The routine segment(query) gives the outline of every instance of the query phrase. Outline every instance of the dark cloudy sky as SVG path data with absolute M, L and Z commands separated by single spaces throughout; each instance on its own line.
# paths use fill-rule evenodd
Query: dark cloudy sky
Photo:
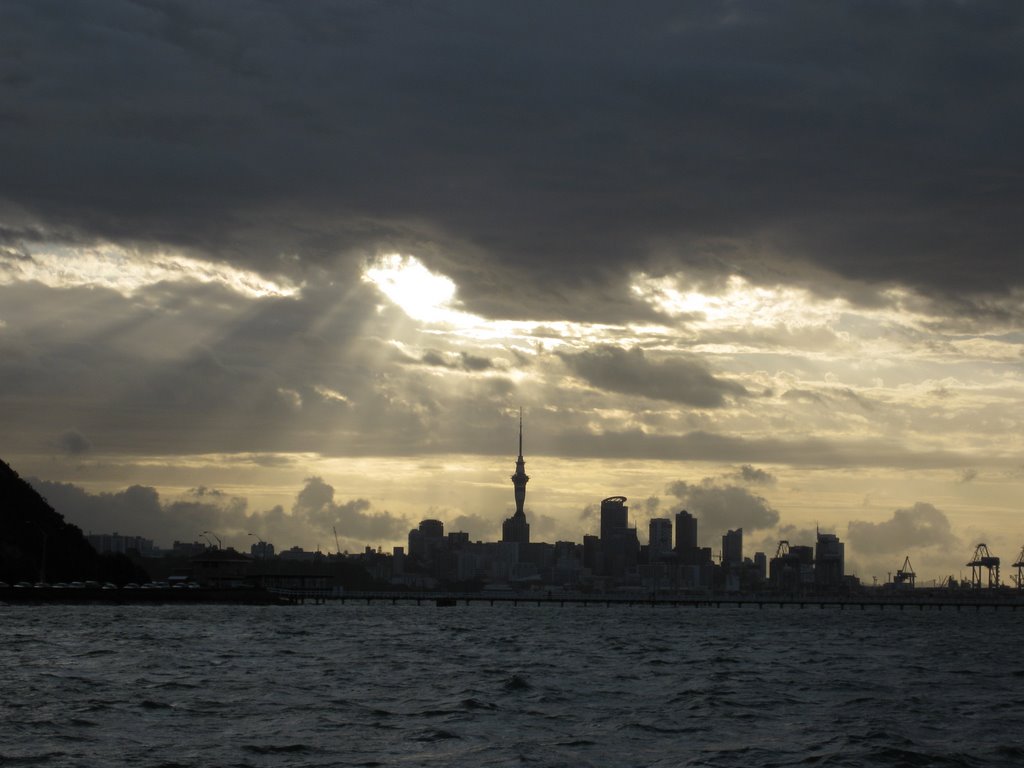
M 1011 558 L 1024 539 L 1018 508 L 1022 479 L 1024 157 L 1024 9 L 1018 3 L 906 2 L 435 2 L 6 2 L 0 4 L 0 368 L 1 455 L 83 528 L 147 535 L 166 545 L 212 527 L 240 548 L 253 530 L 283 546 L 329 547 L 336 525 L 347 547 L 401 543 L 409 527 L 428 514 L 481 538 L 494 537 L 510 508 L 517 408 L 526 409 L 529 512 L 540 539 L 579 538 L 593 528 L 592 505 L 608 494 L 627 495 L 637 524 L 688 505 L 709 545 L 728 527 L 745 526 L 748 554 L 823 527 L 848 541 L 848 560 L 864 579 L 896 569 L 907 552 L 929 578 L 957 572 L 981 539 Z

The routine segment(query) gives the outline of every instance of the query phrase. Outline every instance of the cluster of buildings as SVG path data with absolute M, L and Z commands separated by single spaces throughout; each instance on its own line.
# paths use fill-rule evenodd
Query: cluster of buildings
M 86 539 L 96 552 L 100 554 L 123 554 L 136 553 L 143 557 L 152 557 L 160 553 L 155 546 L 153 540 L 137 536 L 125 536 L 115 532 L 111 534 L 87 534 Z
M 529 480 L 522 451 L 522 422 L 520 418 L 519 451 L 513 481 L 516 510 L 503 524 L 501 542 L 471 542 L 467 532 L 445 532 L 442 520 L 425 519 L 408 535 L 408 548 L 396 547 L 391 558 L 390 582 L 416 588 L 450 585 L 469 586 L 556 587 L 605 591 L 620 588 L 675 591 L 700 590 L 733 591 L 758 591 L 769 587 L 778 591 L 839 591 L 851 585 L 851 578 L 844 575 L 844 544 L 833 534 L 818 532 L 815 547 L 791 545 L 782 541 L 773 559 L 758 551 L 752 558 L 743 556 L 743 528 L 725 532 L 719 554 L 698 545 L 698 519 L 683 509 L 672 518 L 650 519 L 647 545 L 640 544 L 635 526 L 630 526 L 626 496 L 608 497 L 601 502 L 599 535 L 584 535 L 582 543 L 567 541 L 548 543 L 532 542 L 524 508 L 526 485 Z
M 415 588 L 431 588 L 439 586 L 552 587 L 600 591 L 628 588 L 650 591 L 704 591 L 749 592 L 769 589 L 782 592 L 841 591 L 856 582 L 844 574 L 844 544 L 833 534 L 818 532 L 815 546 L 797 546 L 782 542 L 774 558 L 757 551 L 752 558 L 743 556 L 743 529 L 729 530 L 723 536 L 720 554 L 697 544 L 697 518 L 682 509 L 672 518 L 657 518 L 650 520 L 648 544 L 640 544 L 635 527 L 629 526 L 627 498 L 618 495 L 601 501 L 600 535 L 585 535 L 582 542 L 558 541 L 553 544 L 512 539 L 504 534 L 500 542 L 471 542 L 467 532 L 447 532 L 441 520 L 425 519 L 409 533 L 408 548 L 396 547 L 391 558 L 391 574 L 380 573 L 393 583 Z
M 582 542 L 558 541 L 552 544 L 532 541 L 524 506 L 528 480 L 522 448 L 522 418 L 520 414 L 518 455 L 513 476 L 515 512 L 503 522 L 500 542 L 471 541 L 468 532 L 446 531 L 442 520 L 426 519 L 409 532 L 407 547 L 396 547 L 390 554 L 368 548 L 362 553 L 344 556 L 346 562 L 359 565 L 376 583 L 415 589 L 554 588 L 601 591 L 638 588 L 647 591 L 702 591 L 751 592 L 769 589 L 779 592 L 842 591 L 857 582 L 844 572 L 844 544 L 833 534 L 818 532 L 814 547 L 781 542 L 773 558 L 760 551 L 745 557 L 742 528 L 725 532 L 719 553 L 698 544 L 698 519 L 683 509 L 670 518 L 650 519 L 647 544 L 640 544 L 636 527 L 630 525 L 626 496 L 612 496 L 601 501 L 599 535 L 584 535 Z M 249 556 L 200 543 L 175 542 L 170 555 L 184 557 L 234 583 L 254 574 L 286 578 L 318 570 L 343 556 L 304 551 L 297 547 L 275 553 L 274 545 L 257 537 Z M 149 540 L 114 535 L 89 536 L 90 543 L 100 552 L 135 552 L 150 557 L 160 554 Z

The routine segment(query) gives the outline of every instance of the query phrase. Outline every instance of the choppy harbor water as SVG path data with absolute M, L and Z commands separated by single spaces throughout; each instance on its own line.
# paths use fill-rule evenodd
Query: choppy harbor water
M 1024 612 L 853 611 L 784 609 L 633 607 L 330 605 L 282 607 L 172 606 L 0 606 L 0 766 L 329 766 L 418 765 L 649 766 L 980 766 L 1024 764 L 1024 661 L 1018 655 Z

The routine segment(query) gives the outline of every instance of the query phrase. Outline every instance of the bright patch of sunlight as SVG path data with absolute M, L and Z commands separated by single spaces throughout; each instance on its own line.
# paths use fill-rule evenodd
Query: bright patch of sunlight
M 444 326 L 425 329 L 427 333 L 456 336 L 479 344 L 513 344 L 525 354 L 536 354 L 538 345 L 549 348 L 594 343 L 606 343 L 617 337 L 621 327 L 563 321 L 547 322 L 489 319 L 460 310 L 454 282 L 446 276 L 432 272 L 414 256 L 390 254 L 372 261 L 364 270 L 362 279 L 372 284 L 410 318 L 429 325 Z
M 439 323 L 460 326 L 469 326 L 481 323 L 482 319 L 457 309 L 455 297 L 456 287 L 453 281 L 447 276 L 431 272 L 416 257 L 397 254 L 389 254 L 376 259 L 364 269 L 363 279 L 371 283 L 412 319 L 429 323 Z
M 345 403 L 349 403 L 350 402 L 349 398 L 340 392 L 322 385 L 314 385 L 314 391 L 321 396 L 324 400 Z
M 794 327 L 832 323 L 848 308 L 847 302 L 840 300 L 817 300 L 805 290 L 781 286 L 763 287 L 752 285 L 740 276 L 731 276 L 720 293 L 705 293 L 685 289 L 683 276 L 653 277 L 640 273 L 631 286 L 632 294 L 671 317 L 693 316 L 692 324 L 696 326 L 713 325 L 720 327 L 724 325 L 767 327 L 782 325 Z
M 178 254 L 160 252 L 148 253 L 129 250 L 113 245 L 86 247 L 54 245 L 42 245 L 29 250 L 28 258 L 17 258 L 0 252 L 0 284 L 35 281 L 52 288 L 95 287 L 110 289 L 127 296 L 139 290 L 161 282 L 194 282 L 217 284 L 249 298 L 290 297 L 298 293 L 299 287 L 286 281 L 271 281 L 254 272 Z

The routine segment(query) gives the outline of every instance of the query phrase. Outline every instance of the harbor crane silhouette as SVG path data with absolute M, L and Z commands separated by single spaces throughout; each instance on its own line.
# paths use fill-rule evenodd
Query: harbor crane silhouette
M 976 589 L 982 588 L 982 569 L 987 570 L 987 587 L 991 589 L 1000 587 L 1000 558 L 991 554 L 985 543 L 978 543 L 972 560 L 965 565 L 972 568 L 971 581 L 972 587 Z

